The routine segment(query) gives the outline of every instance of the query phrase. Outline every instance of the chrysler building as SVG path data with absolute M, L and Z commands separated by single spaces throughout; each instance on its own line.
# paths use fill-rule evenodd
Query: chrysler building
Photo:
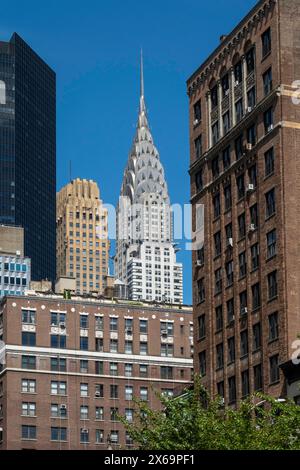
M 124 174 L 120 197 L 117 212 L 117 235 L 115 265 L 115 277 L 126 285 L 129 298 L 133 300 L 143 300 L 153 302 L 163 302 L 177 304 L 182 304 L 183 300 L 182 273 L 182 264 L 176 262 L 176 254 L 177 250 L 173 240 L 173 227 L 171 205 L 164 173 L 157 148 L 155 147 L 148 121 L 144 93 L 143 61 L 141 58 L 141 85 L 139 114 L 136 132 Z

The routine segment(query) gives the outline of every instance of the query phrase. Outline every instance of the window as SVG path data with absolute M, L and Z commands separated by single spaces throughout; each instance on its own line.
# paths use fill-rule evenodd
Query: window
M 245 237 L 246 233 L 246 227 L 245 212 L 238 217 L 239 239 L 243 239 Z
M 271 30 L 269 27 L 262 35 L 262 56 L 263 58 L 271 52 Z
M 83 397 L 88 397 L 88 384 L 85 383 L 81 383 L 80 386 L 80 396 Z
M 196 125 L 201 122 L 202 117 L 201 108 L 201 100 L 198 100 L 194 105 L 194 125 Z
M 261 325 L 262 324 L 258 323 L 254 325 L 253 326 L 253 352 L 254 352 L 258 351 L 261 347 Z
M 36 392 L 36 380 L 24 379 L 22 379 L 21 385 L 22 393 L 28 393 L 35 394 Z
M 241 291 L 239 298 L 240 296 L 240 310 L 241 316 L 247 314 L 247 291 L 243 291 L 242 293 Z
M 22 369 L 26 369 L 35 370 L 36 368 L 36 357 L 34 356 L 22 356 Z
M 206 374 L 206 352 L 204 351 L 199 353 L 199 361 L 200 373 L 201 377 L 204 377 Z
M 66 394 L 67 389 L 66 382 L 51 381 L 51 394 L 54 395 L 60 395 L 65 396 Z
M 241 134 L 235 141 L 235 148 L 236 160 L 238 160 L 242 158 L 244 154 L 243 141 L 243 135 Z
M 229 365 L 235 362 L 235 337 L 232 337 L 228 339 L 228 365 Z
M 66 347 L 66 336 L 64 335 L 52 335 L 50 336 L 51 340 L 51 348 L 56 349 L 65 349 Z
M 140 377 L 145 378 L 149 377 L 148 376 L 148 366 L 144 364 L 141 364 L 139 367 L 139 373 Z
M 144 355 L 144 356 L 148 355 L 148 343 L 146 342 L 140 342 L 140 355 Z
M 133 365 L 128 363 L 126 364 L 125 365 L 125 377 L 132 377 L 133 373 Z
M 95 329 L 98 331 L 103 331 L 104 325 L 104 321 L 103 317 L 95 317 Z
M 22 425 L 21 430 L 22 434 L 21 435 L 22 440 L 36 440 L 37 437 L 36 426 L 32 426 Z
M 216 108 L 218 105 L 218 87 L 216 84 L 211 90 L 211 97 L 212 109 Z
M 224 367 L 224 350 L 223 343 L 217 345 L 216 350 L 216 367 L 218 371 Z
M 83 329 L 88 329 L 89 324 L 88 319 L 88 315 L 80 315 L 80 328 Z
M 243 117 L 243 100 L 241 99 L 235 104 L 236 120 L 237 123 L 240 122 Z
M 247 270 L 247 265 L 246 252 L 242 252 L 239 256 L 239 277 L 242 278 L 246 276 Z
M 269 340 L 272 341 L 278 340 L 279 336 L 279 329 L 278 314 L 277 312 L 272 314 L 269 317 Z
M 270 382 L 271 384 L 276 383 L 280 380 L 279 363 L 279 355 L 275 355 L 269 359 L 270 367 Z
M 173 378 L 173 368 L 171 367 L 166 366 L 162 366 L 161 369 L 161 379 L 165 379 L 172 380 Z
M 247 93 L 248 106 L 248 110 L 249 112 L 255 107 L 256 103 L 256 90 L 255 86 L 251 88 Z
M 230 146 L 225 149 L 224 149 L 222 157 L 223 157 L 223 164 L 224 170 L 228 169 L 229 168 L 231 164 L 230 147 Z
M 248 331 L 246 330 L 242 332 L 241 332 L 240 336 L 241 342 L 241 358 L 242 358 L 248 355 L 249 350 L 248 345 Z
M 88 443 L 89 441 L 89 430 L 84 428 L 81 428 L 80 433 L 80 442 L 83 443 Z
M 260 286 L 258 282 L 257 284 L 253 285 L 252 288 L 252 307 L 253 311 L 259 308 L 260 308 L 261 303 L 260 296 Z
M 219 162 L 219 158 L 217 155 L 212 161 L 212 174 L 213 178 L 217 178 L 218 177 L 220 173 Z
M 215 294 L 217 295 L 221 293 L 222 291 L 222 270 L 221 268 L 215 271 Z
M 110 385 L 110 398 L 113 399 L 118 399 L 118 385 Z
M 95 438 L 96 444 L 100 444 L 104 443 L 104 431 L 102 430 L 96 429 L 95 434 Z
M 277 233 L 275 228 L 274 230 L 273 230 L 267 234 L 267 259 L 270 259 L 276 255 L 277 251 Z
M 119 431 L 113 430 L 112 430 L 110 434 L 110 441 L 113 445 L 117 445 L 119 442 Z
M 133 421 L 134 414 L 134 410 L 132 409 L 127 409 L 129 408 L 125 409 L 125 417 L 126 421 L 132 423 Z
M 272 148 L 265 153 L 265 176 L 267 177 L 273 174 L 274 172 L 275 161 L 274 154 L 274 149 Z
M 118 330 L 118 318 L 114 317 L 110 318 L 110 331 L 113 332 L 117 332 Z
M 204 302 L 205 300 L 205 294 L 204 277 L 197 282 L 198 296 L 198 303 Z
M 223 381 L 218 383 L 217 384 L 217 392 L 219 397 L 223 399 L 225 398 L 225 390 L 224 383 Z
M 63 313 L 51 312 L 51 326 L 56 327 L 61 325 L 59 324 L 64 324 L 65 326 L 66 320 L 66 314 Z
M 260 257 L 259 246 L 260 245 L 256 244 L 251 247 L 251 256 L 252 270 L 254 271 L 258 269 L 259 267 L 260 261 Z
M 245 178 L 244 174 L 239 176 L 238 176 L 236 180 L 237 186 L 238 199 L 240 199 L 244 197 L 245 195 Z
M 242 82 L 243 78 L 242 62 L 240 60 L 234 67 L 234 73 L 236 84 L 237 85 Z
M 225 208 L 225 211 L 227 211 L 231 209 L 232 205 L 232 197 L 231 190 L 231 186 L 229 183 L 224 189 Z
M 36 345 L 36 333 L 26 332 L 22 332 L 22 346 L 28 346 L 35 347 Z
M 219 257 L 221 255 L 222 251 L 221 233 L 221 230 L 214 235 L 215 253 L 215 257 Z
M 272 130 L 273 128 L 273 109 L 271 106 L 264 114 L 264 124 L 265 132 L 266 134 Z
M 103 352 L 104 348 L 103 342 L 103 338 L 96 338 L 95 341 L 95 348 L 96 352 Z
M 230 129 L 230 115 L 228 110 L 223 116 L 223 130 L 225 136 L 229 131 Z
M 65 419 L 67 416 L 67 409 L 65 405 L 51 404 L 51 409 L 50 407 L 51 413 L 51 417 L 54 418 L 58 418 Z
M 133 354 L 133 342 L 131 341 L 126 340 L 125 343 L 125 354 Z
M 22 415 L 25 416 L 35 417 L 36 415 L 36 404 L 34 403 L 23 402 L 22 405 Z
M 140 334 L 143 335 L 147 335 L 148 333 L 148 321 L 146 320 L 140 320 Z
M 89 373 L 88 372 L 89 367 L 88 365 L 88 361 L 86 360 L 80 360 L 80 373 L 85 374 Z
M 229 76 L 227 72 L 221 79 L 222 93 L 223 98 L 224 98 L 229 95 Z
M 174 355 L 174 349 L 172 344 L 161 344 L 161 356 L 164 357 L 173 357 Z
M 141 387 L 140 390 L 140 399 L 143 401 L 148 401 L 148 388 L 146 387 Z
M 266 97 L 273 89 L 272 72 L 272 68 L 270 67 L 263 75 L 263 79 L 264 93 Z
M 110 375 L 113 376 L 117 376 L 118 374 L 118 364 L 116 363 L 110 363 Z
M 255 48 L 253 47 L 246 53 L 247 75 L 248 73 L 248 75 L 252 73 L 255 69 Z
M 111 408 L 110 409 L 110 420 L 113 422 L 117 422 L 118 420 L 118 416 L 119 412 L 118 408 L 113 407 Z
M 250 185 L 251 183 L 254 187 L 255 189 L 257 186 L 257 168 L 256 164 L 252 166 L 251 166 L 248 171 L 248 174 Z
M 277 297 L 278 292 L 277 279 L 277 271 L 273 271 L 275 272 L 270 273 L 267 278 L 268 280 L 268 292 L 269 300 L 271 300 Z
M 262 372 L 262 365 L 260 364 L 258 365 L 257 365 L 253 368 L 254 374 L 254 391 L 261 391 L 263 387 Z
M 234 277 L 234 266 L 233 261 L 229 261 L 231 262 L 226 263 L 225 268 L 226 271 L 227 287 L 229 287 L 233 285 Z
M 214 218 L 216 218 L 220 217 L 221 213 L 220 195 L 218 192 L 213 198 L 214 216 Z
M 219 139 L 219 122 L 217 121 L 212 127 L 212 142 L 214 146 L 218 141 Z
M 257 203 L 250 208 L 250 215 L 251 225 L 252 225 L 256 228 L 258 228 L 259 223 L 258 214 L 258 208 Z
M 232 224 L 231 223 L 227 225 L 226 225 L 225 229 L 227 242 L 228 243 L 230 239 L 233 239 L 233 237 Z
M 51 371 L 64 372 L 68 371 L 67 370 L 67 363 L 65 358 L 52 357 L 50 360 L 51 366 Z
M 202 169 L 196 173 L 195 178 L 196 187 L 197 191 L 201 191 L 203 188 L 203 169 Z
M 235 402 L 236 402 L 236 381 L 235 377 L 230 377 L 228 381 L 229 395 L 229 403 L 231 404 Z
M 206 319 L 205 315 L 200 315 L 202 316 L 198 317 L 198 322 L 199 336 L 199 340 L 203 340 L 206 336 Z
M 88 337 L 80 337 L 80 350 L 87 351 L 88 349 Z
M 103 421 L 104 419 L 104 408 L 102 407 L 96 407 L 95 410 L 95 419 L 98 420 Z
M 101 361 L 95 361 L 95 374 L 98 375 L 103 375 L 104 373 L 104 363 Z
M 89 415 L 89 407 L 84 405 L 83 404 L 80 408 L 80 419 L 83 420 L 87 420 Z
M 196 160 L 197 159 L 199 159 L 202 155 L 203 152 L 202 147 L 202 137 L 200 134 L 200 136 L 196 138 L 194 143 L 195 147 Z
M 248 371 L 243 371 L 241 375 L 242 383 L 242 397 L 245 398 L 248 396 L 249 396 L 250 391 L 249 380 L 249 371 L 247 370 Z
M 268 218 L 275 214 L 276 210 L 276 204 L 275 193 L 275 189 L 270 190 L 265 196 L 266 200 L 266 218 Z
M 134 400 L 133 399 L 133 387 L 128 385 L 126 385 L 125 388 L 125 400 L 130 401 Z
M 22 323 L 24 324 L 28 324 L 35 325 L 36 323 L 36 311 L 32 310 L 28 310 L 22 309 Z
M 118 351 L 118 340 L 116 339 L 110 339 L 110 353 L 117 353 Z
M 228 324 L 230 324 L 234 321 L 235 317 L 234 306 L 234 299 L 229 299 L 231 300 L 227 301 L 227 318 Z

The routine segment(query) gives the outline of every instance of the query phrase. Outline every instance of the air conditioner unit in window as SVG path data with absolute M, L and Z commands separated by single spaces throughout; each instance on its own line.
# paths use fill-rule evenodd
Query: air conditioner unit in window
M 161 335 L 164 336 L 168 336 L 168 334 L 167 330 L 161 330 Z
M 82 433 L 84 434 L 88 434 L 88 429 L 82 429 Z
M 65 329 L 66 327 L 66 323 L 64 322 L 60 322 L 59 325 L 61 329 Z
M 252 112 L 252 107 L 248 107 L 247 110 L 248 113 Z
M 272 131 L 274 128 L 273 124 L 270 124 L 268 127 L 268 132 Z
M 60 410 L 65 410 L 63 411 L 67 410 L 67 405 L 66 404 L 62 404 L 61 406 L 60 404 Z
M 228 88 L 225 92 L 225 96 L 229 96 L 230 91 Z
M 233 247 L 233 238 L 228 238 L 227 243 L 227 247 Z
M 132 328 L 127 328 L 126 331 L 127 336 L 128 335 L 132 335 L 133 333 L 133 332 Z
M 241 315 L 246 315 L 248 312 L 248 308 L 246 307 L 242 307 L 241 310 Z
M 246 149 L 247 151 L 251 151 L 253 147 L 254 146 L 250 143 L 247 143 L 246 145 Z
M 256 225 L 255 224 L 251 224 L 249 227 L 249 232 L 254 232 L 256 229 Z
M 199 260 L 198 259 L 196 263 L 197 267 L 202 267 L 204 263 L 202 262 L 204 261 Z
M 100 391 L 96 391 L 95 393 L 95 397 L 98 398 L 102 397 L 101 396 L 101 395 Z
M 197 119 L 195 119 L 194 122 L 194 126 L 197 126 L 199 124 L 199 120 Z
M 254 185 L 255 184 L 249 184 L 247 188 L 247 192 L 253 192 L 255 188 Z

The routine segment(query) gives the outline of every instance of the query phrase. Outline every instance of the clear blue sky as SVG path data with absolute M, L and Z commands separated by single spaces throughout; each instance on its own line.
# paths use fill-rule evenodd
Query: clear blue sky
M 115 204 L 118 198 L 122 177 L 135 129 L 138 107 L 139 81 L 139 53 L 142 46 L 144 51 L 146 100 L 152 132 L 166 172 L 172 203 L 188 203 L 190 195 L 188 169 L 189 161 L 188 118 L 188 100 L 186 94 L 186 80 L 214 48 L 218 45 L 220 35 L 230 32 L 238 21 L 255 5 L 256 0 L 218 0 L 210 2 L 195 0 L 151 0 L 146 1 L 130 0 L 53 0 L 46 2 L 39 0 L 15 0 L 2 6 L 0 20 L 0 40 L 8 40 L 14 31 L 18 32 L 49 64 L 57 72 L 57 137 L 58 189 L 69 180 L 69 161 L 72 160 L 73 177 L 91 178 L 99 182 L 103 202 Z M 191 253 L 182 251 L 178 259 L 184 263 L 184 284 L 185 302 L 191 302 Z

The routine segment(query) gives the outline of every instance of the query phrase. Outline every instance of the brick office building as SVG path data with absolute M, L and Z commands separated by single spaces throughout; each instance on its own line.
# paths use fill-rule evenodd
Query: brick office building
M 0 305 L 0 336 L 6 344 L 5 352 L 6 360 L 0 373 L 0 449 L 44 449 L 49 450 L 130 448 L 132 444 L 123 427 L 117 420 L 117 415 L 127 416 L 128 421 L 132 419 L 134 397 L 148 401 L 152 408 L 160 407 L 155 390 L 171 395 L 180 391 L 191 384 L 192 372 L 193 331 L 192 311 L 189 307 L 175 308 L 128 302 L 119 303 L 106 300 L 76 298 L 64 301 L 62 296 L 37 294 L 22 298 L 16 297 L 6 297 Z
M 285 392 L 284 377 L 278 366 L 292 358 L 293 344 L 300 332 L 300 248 L 299 241 L 300 219 L 300 162 L 298 153 L 300 144 L 300 107 L 295 104 L 293 82 L 300 78 L 300 34 L 299 30 L 300 4 L 298 0 L 268 0 L 259 2 L 228 36 L 222 36 L 220 45 L 191 77 L 188 81 L 190 116 L 191 163 L 190 168 L 194 229 L 197 225 L 197 204 L 203 204 L 205 217 L 204 234 L 204 246 L 199 245 L 193 256 L 194 316 L 195 330 L 195 368 L 202 373 L 204 383 L 212 393 L 222 395 L 227 403 L 233 403 L 258 389 L 278 397 Z

